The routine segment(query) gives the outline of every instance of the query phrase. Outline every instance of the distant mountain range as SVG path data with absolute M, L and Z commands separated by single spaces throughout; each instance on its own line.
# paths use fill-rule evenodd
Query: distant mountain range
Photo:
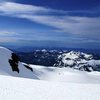
M 82 52 L 78 52 L 72 51 L 70 52 L 61 54 L 60 56 L 59 54 L 57 61 L 58 59 L 57 63 L 54 64 L 54 66 L 61 67 L 68 67 L 80 70 L 85 71 L 86 71 L 90 72 L 95 70 L 96 71 L 100 71 L 100 60 L 95 60 L 93 56 L 94 55 L 84 53 Z
M 33 51 L 28 53 L 27 51 L 26 53 L 20 52 L 21 53 L 17 52 L 16 54 L 9 50 L 3 47 L 0 47 L 0 62 L 1 70 L 3 71 L 7 71 L 7 73 L 13 75 L 13 73 L 11 72 L 13 71 L 15 71 L 19 73 L 20 73 L 21 69 L 22 71 L 22 77 L 25 70 L 25 73 L 27 73 L 27 71 L 31 71 L 30 74 L 33 71 L 31 67 L 29 66 L 30 64 L 37 65 L 42 65 L 47 67 L 51 66 L 56 67 L 61 67 L 59 68 L 66 67 L 67 67 L 83 71 L 89 71 L 87 72 L 96 71 L 100 71 L 100 62 L 99 57 L 96 56 L 96 55 L 85 53 L 78 51 L 79 52 L 75 51 L 61 50 L 48 50 L 44 49 L 40 50 L 33 50 Z M 11 67 L 12 71 L 8 68 L 10 67 L 7 67 L 7 70 L 4 66 L 10 66 Z M 23 76 L 28 77 L 26 74 Z M 24 62 L 24 64 L 20 63 L 23 62 Z
M 100 58 L 98 54 L 93 54 L 95 53 L 90 54 L 77 51 L 61 50 L 48 50 L 42 49 L 44 50 L 33 50 L 32 52 L 22 53 L 24 52 L 17 53 L 20 57 L 21 61 L 29 64 L 40 65 L 47 66 L 62 67 L 67 67 L 76 68 L 74 69 L 89 71 L 96 70 L 100 71 L 100 60 L 99 60 Z

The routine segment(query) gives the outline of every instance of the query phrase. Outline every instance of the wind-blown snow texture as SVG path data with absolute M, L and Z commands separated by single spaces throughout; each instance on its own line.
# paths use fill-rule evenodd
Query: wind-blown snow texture
M 29 67 L 33 69 L 33 72 L 25 67 L 26 66 L 23 66 L 28 64 L 23 63 L 23 64 L 20 62 L 18 63 L 19 73 L 15 71 L 12 71 L 11 67 L 8 61 L 11 57 L 12 52 L 6 48 L 0 47 L 0 100 L 100 100 L 100 72 L 96 72 L 96 71 L 91 72 L 81 71 L 70 68 L 66 67 L 68 68 L 62 67 L 64 68 L 54 67 L 48 67 L 32 65 L 28 65 Z M 73 58 L 75 58 L 74 55 Z M 88 56 L 88 57 L 92 58 L 89 56 Z M 14 76 L 16 77 L 11 77 Z M 21 78 L 18 78 L 19 77 Z

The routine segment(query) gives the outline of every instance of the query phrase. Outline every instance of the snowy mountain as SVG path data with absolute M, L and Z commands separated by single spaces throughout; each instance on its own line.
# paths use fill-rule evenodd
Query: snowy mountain
M 42 49 L 44 50 L 33 50 L 30 52 L 29 52 L 21 53 L 23 52 L 17 53 L 20 57 L 22 62 L 24 62 L 30 64 L 40 65 L 47 66 L 53 66 L 55 63 L 57 59 L 58 55 L 62 54 L 58 51 L 56 50 L 48 50 Z
M 19 57 L 11 51 L 3 47 L 0 47 L 0 74 L 2 75 L 6 75 L 20 77 L 35 79 L 50 80 L 59 80 L 57 81 L 64 79 L 65 82 L 65 78 L 66 80 L 67 78 L 66 82 L 67 80 L 69 83 L 68 77 L 68 73 L 70 73 L 69 75 L 74 74 L 76 74 L 80 76 L 78 77 L 83 77 L 82 79 L 86 79 L 84 78 L 85 76 L 84 72 L 82 72 L 67 68 L 51 67 L 40 66 L 38 65 L 34 65 L 23 63 L 21 63 Z M 90 55 L 84 53 L 78 52 L 68 52 L 70 53 L 65 53 L 59 56 L 58 58 L 62 60 L 61 61 L 58 66 L 62 67 L 62 63 L 63 61 L 65 67 L 66 65 L 77 69 L 79 67 L 83 67 L 85 71 L 85 67 L 82 66 L 86 64 L 88 64 L 86 63 L 93 65 L 91 66 L 96 65 L 98 64 L 99 66 L 99 61 L 95 61 L 95 62 L 94 64 L 93 60 L 94 62 L 93 57 L 94 56 Z M 81 80 L 80 78 L 79 80 L 77 75 L 76 79 L 76 83 L 77 82 Z M 89 67 L 88 71 L 89 70 L 93 68 L 92 67 L 88 66 L 87 68 Z M 79 65 L 81 65 L 79 66 L 75 66 L 74 64 Z M 46 52 L 45 50 L 42 52 Z M 75 78 L 75 77 L 74 75 L 74 80 Z M 75 80 L 74 81 L 71 82 L 75 82 Z M 55 79 L 54 77 L 55 75 Z M 71 79 L 73 79 L 72 77 Z M 89 81 L 89 78 L 88 79 Z
M 42 100 L 100 100 L 100 76 L 100 72 L 95 71 L 91 72 L 75 70 L 75 69 L 68 67 L 58 68 L 60 67 L 48 67 L 36 65 L 27 64 L 25 63 L 21 63 L 19 57 L 11 51 L 3 47 L 0 47 L 0 100 L 41 100 L 42 97 Z M 83 53 L 76 53 L 72 52 L 72 55 L 74 56 L 70 56 L 70 52 L 66 54 L 67 59 L 69 57 L 70 59 L 77 60 L 79 57 L 80 59 L 79 60 L 84 58 L 87 61 L 91 61 L 92 63 L 93 57 L 92 55 L 87 55 Z M 11 77 L 14 76 L 16 77 Z
M 80 52 L 71 51 L 65 50 L 48 50 L 42 49 L 44 50 L 33 50 L 32 52 L 24 53 L 23 52 L 17 53 L 20 57 L 21 61 L 29 64 L 38 65 L 47 66 L 51 67 L 49 66 L 64 67 L 71 67 L 75 69 L 89 71 L 95 70 L 96 71 L 100 71 L 100 63 L 99 58 L 100 60 L 99 54 L 91 52 L 89 53 L 91 54 Z M 74 60 L 73 57 L 76 57 Z
M 100 68 L 100 60 L 97 60 L 93 59 L 93 55 L 84 53 L 83 52 L 79 52 L 71 51 L 72 52 L 64 53 L 58 56 L 57 64 L 56 62 L 54 65 L 55 66 L 59 67 L 57 66 L 62 67 L 68 67 L 80 70 L 84 71 L 82 70 L 90 72 L 94 70 L 98 70 L 99 72 Z
M 0 47 L 0 74 L 5 75 L 16 76 L 17 77 L 32 78 L 36 78 L 33 74 L 32 70 L 30 69 L 28 68 L 30 67 L 26 67 L 19 61 L 19 57 L 11 51 L 3 47 Z

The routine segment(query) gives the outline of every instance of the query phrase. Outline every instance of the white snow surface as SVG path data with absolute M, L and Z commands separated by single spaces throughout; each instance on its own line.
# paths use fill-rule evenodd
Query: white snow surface
M 35 65 L 29 65 L 33 70 L 33 72 L 32 72 L 23 66 L 24 62 L 23 65 L 20 61 L 19 65 L 20 73 L 14 72 L 12 71 L 10 66 L 9 65 L 8 60 L 11 56 L 11 51 L 5 48 L 1 47 L 0 48 L 0 100 L 100 100 L 100 72 L 92 71 L 94 72 L 89 72 L 81 71 L 69 68 L 63 68 L 51 67 L 47 67 Z M 16 77 L 13 77 L 14 76 Z
M 23 65 L 20 61 L 19 63 L 18 66 L 19 70 L 19 73 L 15 72 L 16 71 L 13 72 L 9 63 L 10 62 L 8 62 L 11 57 L 11 55 L 13 52 L 3 47 L 0 47 L 0 74 L 5 75 L 15 76 L 18 77 L 31 78 L 36 78 L 34 74 L 33 76 L 33 72 L 32 72 L 25 67 Z
M 27 79 L 21 78 L 17 78 L 8 76 L 4 76 L 0 75 L 0 100 L 100 100 L 100 85 L 98 84 L 79 84 L 71 83 L 61 82 L 63 83 L 59 82 L 53 82 L 38 80 Z
M 87 72 L 81 71 L 69 68 L 63 68 L 49 67 L 42 66 L 36 65 L 30 65 L 33 69 L 34 76 L 35 74 L 39 80 L 43 80 L 56 82 L 60 82 L 73 83 L 87 83 L 87 84 L 89 83 L 96 84 L 100 83 L 100 77 L 99 79 L 100 75 L 100 72 L 95 72 L 97 71 L 93 72 L 89 72 L 91 73 Z

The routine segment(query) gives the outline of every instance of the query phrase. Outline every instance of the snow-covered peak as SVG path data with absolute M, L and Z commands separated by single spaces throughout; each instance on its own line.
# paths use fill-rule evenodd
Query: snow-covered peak
M 92 55 L 81 52 L 71 51 L 72 52 L 65 53 L 59 56 L 61 57 L 62 56 L 66 59 L 71 59 L 75 60 L 80 59 L 84 59 L 89 60 L 93 58 L 93 56 Z
M 54 66 L 65 67 L 69 67 L 81 70 L 90 71 L 94 70 L 95 68 L 100 66 L 100 60 L 95 60 L 93 59 L 93 55 L 84 53 L 82 52 L 71 51 L 67 53 L 64 53 L 58 56 L 58 59 L 56 64 L 54 64 Z
M 47 52 L 47 50 L 45 49 L 40 50 L 43 52 Z
M 9 49 L 2 47 L 0 47 L 0 74 L 5 75 L 15 76 L 20 77 L 31 78 L 35 78 L 35 77 L 32 71 L 29 67 L 23 65 L 20 61 L 19 57 L 11 51 Z

